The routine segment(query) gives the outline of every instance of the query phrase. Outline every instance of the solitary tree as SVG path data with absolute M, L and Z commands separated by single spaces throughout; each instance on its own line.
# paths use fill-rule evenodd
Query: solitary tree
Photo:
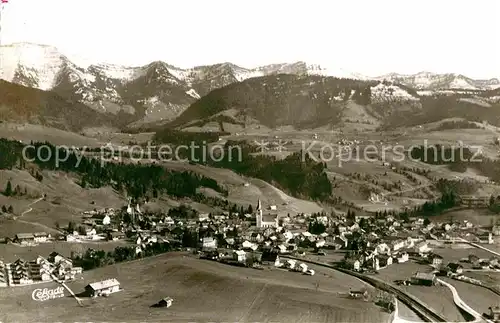
M 12 205 L 11 204 L 8 208 L 8 213 L 13 214 L 14 212 Z
M 12 194 L 12 185 L 10 181 L 8 181 L 4 193 L 5 196 L 11 196 Z

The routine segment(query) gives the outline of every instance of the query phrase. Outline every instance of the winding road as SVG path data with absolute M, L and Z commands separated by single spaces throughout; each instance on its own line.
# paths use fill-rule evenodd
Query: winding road
M 484 322 L 493 323 L 493 321 L 489 320 L 483 318 L 481 314 L 476 311 L 463 301 L 460 297 L 455 287 L 452 285 L 440 279 L 437 279 L 438 282 L 443 285 L 449 288 L 451 291 L 453 295 L 454 302 L 456 306 L 460 308 L 474 317 L 474 321 L 471 322 L 475 323 Z
M 28 209 L 21 213 L 21 217 L 28 213 L 32 211 L 34 209 L 31 206 L 43 200 L 45 198 L 41 197 L 43 198 L 40 198 L 34 201 L 29 204 L 28 205 Z
M 27 209 L 21 213 L 19 217 L 14 217 L 13 219 L 21 223 L 37 226 L 46 230 L 54 232 L 60 232 L 60 231 L 43 224 L 37 222 L 33 222 L 22 220 L 20 218 L 34 210 L 31 206 L 43 200 L 44 199 L 43 197 L 35 200 L 29 204 L 28 205 L 28 209 Z

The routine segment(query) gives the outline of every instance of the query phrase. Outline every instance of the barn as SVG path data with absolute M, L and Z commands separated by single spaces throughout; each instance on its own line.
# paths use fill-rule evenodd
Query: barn
M 435 285 L 436 281 L 436 278 L 435 274 L 431 273 L 427 273 L 417 272 L 411 279 L 411 283 L 417 285 L 431 286 Z

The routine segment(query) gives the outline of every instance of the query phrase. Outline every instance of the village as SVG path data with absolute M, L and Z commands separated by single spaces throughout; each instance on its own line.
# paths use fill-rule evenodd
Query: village
M 423 218 L 401 220 L 391 215 L 383 214 L 378 217 L 358 216 L 352 211 L 337 216 L 324 214 L 301 214 L 280 216 L 277 205 L 263 206 L 260 200 L 242 212 L 222 212 L 218 214 L 202 214 L 184 205 L 169 210 L 166 214 L 143 212 L 140 205 L 129 200 L 128 205 L 121 210 L 109 208 L 81 213 L 81 224 L 70 223 L 60 236 L 43 233 L 18 233 L 14 236 L 5 238 L 5 242 L 27 247 L 58 242 L 77 243 L 88 241 L 114 242 L 119 241 L 126 242 L 128 256 L 120 256 L 115 252 L 115 262 L 140 258 L 168 251 L 182 250 L 189 251 L 200 258 L 219 262 L 229 265 L 243 266 L 263 270 L 267 268 L 279 268 L 311 276 L 315 275 L 314 262 L 321 262 L 355 272 L 371 275 L 381 272 L 387 268 L 411 262 L 428 265 L 429 270 L 413 272 L 405 278 L 393 280 L 400 285 L 436 286 L 438 277 L 443 275 L 478 285 L 483 282 L 465 276 L 466 270 L 481 270 L 500 271 L 499 255 L 481 259 L 472 251 L 465 257 L 448 261 L 448 255 L 456 249 L 446 247 L 454 245 L 468 245 L 471 249 L 477 244 L 482 246 L 492 244 L 500 234 L 500 226 L 478 227 L 467 221 L 449 221 L 445 223 L 435 223 Z M 29 261 L 19 259 L 12 263 L 0 263 L 0 286 L 9 287 L 53 281 L 70 281 L 87 270 L 106 265 L 107 261 L 101 259 L 97 265 L 94 259 L 101 257 L 98 250 L 90 250 L 83 254 L 66 257 L 53 252 L 46 259 L 41 256 Z M 119 290 L 119 277 L 94 284 L 92 295 L 97 296 L 102 294 L 94 290 L 106 290 L 108 295 Z M 358 292 L 350 291 L 353 296 Z M 457 250 L 463 253 L 463 247 Z

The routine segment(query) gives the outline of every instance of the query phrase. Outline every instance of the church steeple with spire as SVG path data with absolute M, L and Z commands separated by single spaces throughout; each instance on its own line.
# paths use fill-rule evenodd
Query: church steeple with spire
M 258 199 L 258 201 L 256 209 L 256 224 L 257 228 L 261 228 L 262 226 L 262 219 L 263 215 L 262 211 L 262 207 L 260 199 Z

